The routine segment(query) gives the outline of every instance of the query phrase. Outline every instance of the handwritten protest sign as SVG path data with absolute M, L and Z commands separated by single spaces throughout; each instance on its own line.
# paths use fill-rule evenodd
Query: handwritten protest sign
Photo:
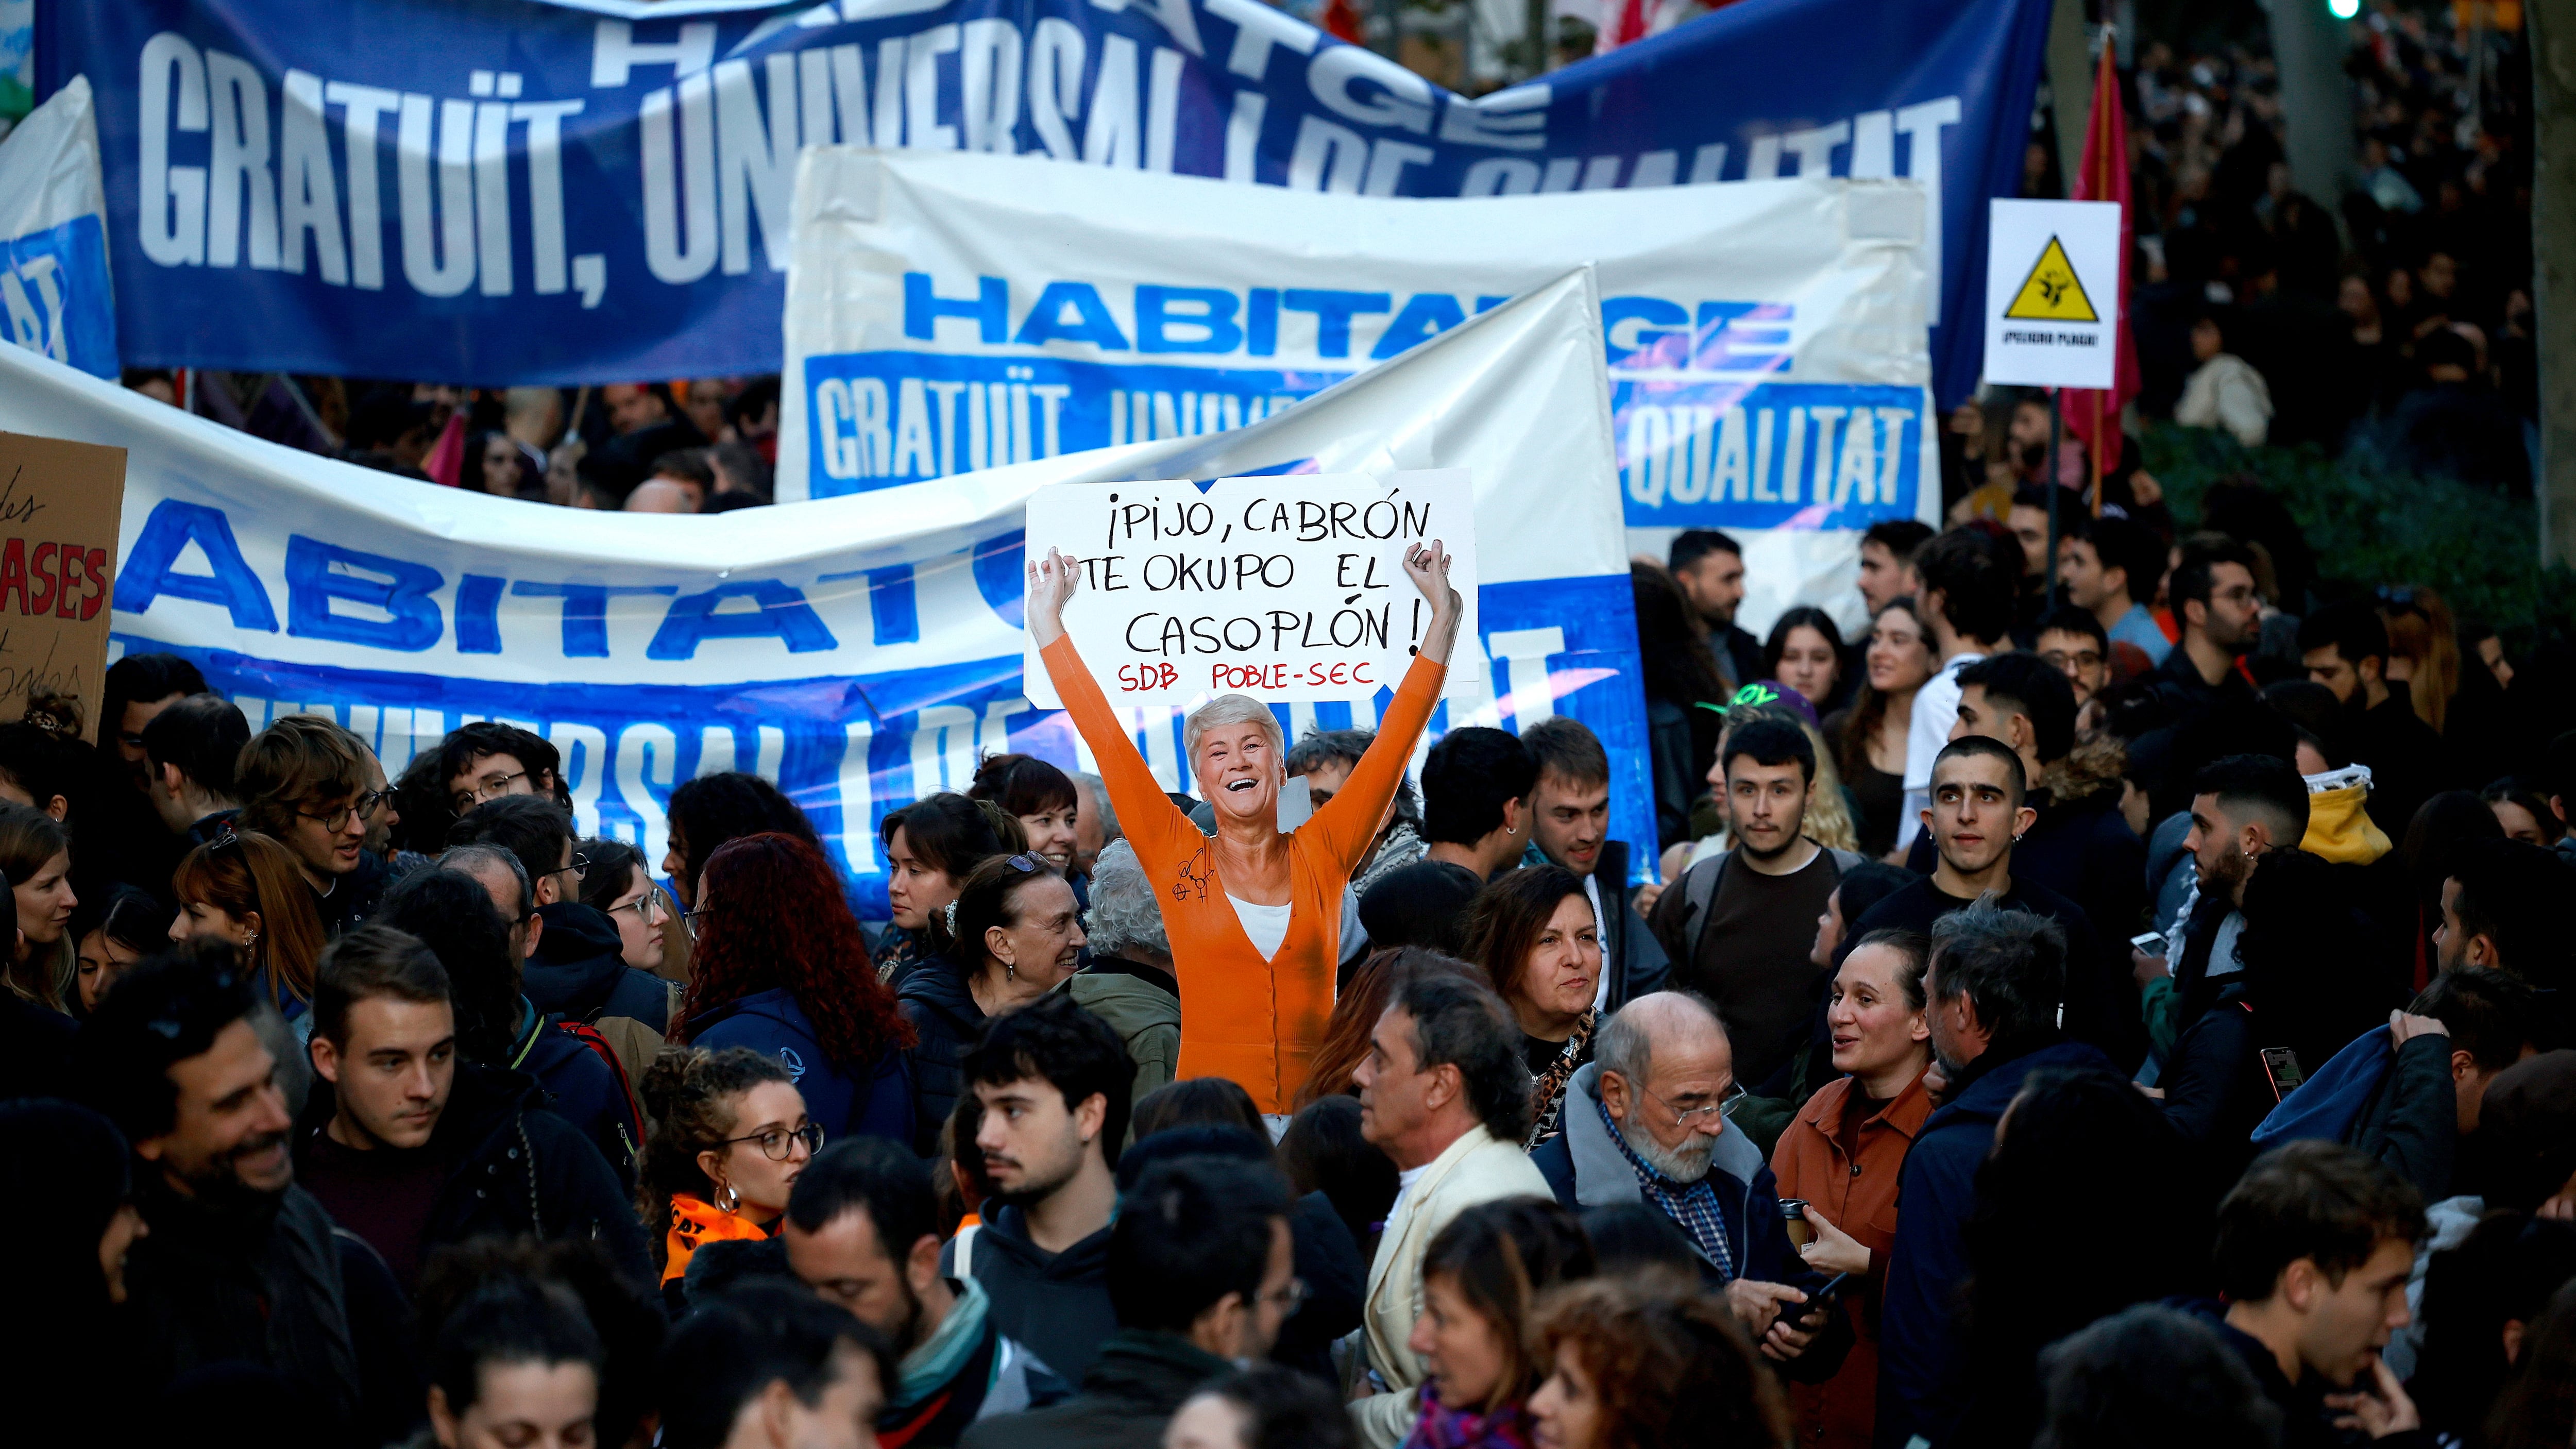
M 1039 490 L 1028 503 L 1026 545 L 1035 554 L 1052 547 L 1081 560 L 1082 585 L 1064 612 L 1065 627 L 1109 700 L 1116 705 L 1190 705 L 1221 693 L 1242 693 L 1270 703 L 1366 699 L 1400 681 L 1430 621 L 1432 609 L 1401 568 L 1405 549 L 1437 538 L 1452 559 L 1451 580 L 1466 605 L 1451 681 L 1478 675 L 1474 525 L 1468 469 L 1222 479 L 1204 491 L 1189 481 L 1058 485 Z M 1060 705 L 1034 648 L 1027 653 L 1027 694 L 1042 709 Z
M 94 733 L 102 700 L 126 455 L 120 448 L 0 432 L 0 720 L 22 718 L 31 697 L 46 694 L 74 696 L 81 702 L 83 733 Z

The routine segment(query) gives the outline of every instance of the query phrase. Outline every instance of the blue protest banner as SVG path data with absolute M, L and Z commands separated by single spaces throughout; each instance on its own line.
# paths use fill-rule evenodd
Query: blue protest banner
M 1932 197 L 1933 357 L 1944 403 L 1974 385 L 1985 200 L 2014 192 L 2049 9 L 2046 0 L 1751 0 L 1613 53 L 1479 99 L 1459 96 L 1256 0 L 841 0 L 813 6 L 517 0 L 38 0 L 37 80 L 45 94 L 84 74 L 97 90 L 124 361 L 529 384 L 776 371 L 795 155 L 807 143 L 978 150 L 1350 193 L 1431 197 L 1604 189 L 1816 174 L 1913 177 Z

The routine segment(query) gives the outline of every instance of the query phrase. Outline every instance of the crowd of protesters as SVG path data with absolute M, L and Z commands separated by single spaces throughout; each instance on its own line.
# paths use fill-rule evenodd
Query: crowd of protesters
M 249 723 L 175 655 L 120 659 L 94 729 L 59 699 L 0 729 L 0 863 L 17 929 L 0 1004 L 0 1159 L 78 1251 L 35 1254 L 0 1366 L 26 1401 L 78 1404 L 92 1441 L 154 1445 L 229 1423 L 281 1445 L 1498 1446 L 2154 1444 L 2565 1443 L 2576 1430 L 2576 952 L 2558 916 L 2576 881 L 2576 673 L 2546 651 L 2519 660 L 2421 587 L 2327 598 L 2278 516 L 2246 503 L 2179 537 L 2156 509 L 2076 509 L 2051 571 L 2005 523 L 1881 524 L 1864 542 L 1857 597 L 1743 629 L 1746 559 L 1727 535 L 1690 532 L 1632 570 L 1650 706 L 1634 760 L 1573 719 L 1448 730 L 1409 769 L 1459 615 L 1436 547 L 1407 559 L 1434 624 L 1378 727 L 1286 738 L 1267 707 L 1221 698 L 1190 719 L 1191 799 L 1157 787 L 1054 623 L 1080 572 L 1055 554 L 1031 563 L 1030 624 L 1104 775 L 1013 753 L 880 821 L 891 919 L 861 921 L 800 806 L 755 773 L 709 774 L 670 792 L 665 854 L 579 833 L 557 748 L 513 724 L 469 722 L 392 772 L 325 715 Z M 1656 821 L 1656 869 L 1610 835 L 1613 815 Z M 1282 825 L 1292 777 L 1312 813 Z

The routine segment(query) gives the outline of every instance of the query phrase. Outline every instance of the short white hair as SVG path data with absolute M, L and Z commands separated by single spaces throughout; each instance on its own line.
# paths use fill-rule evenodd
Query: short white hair
M 1187 717 L 1184 730 L 1184 755 L 1194 762 L 1199 743 L 1208 729 L 1226 725 L 1255 724 L 1261 728 L 1276 757 L 1284 763 L 1286 749 L 1283 730 L 1268 706 L 1251 697 L 1237 693 L 1221 695 L 1201 706 Z
M 1172 954 L 1156 893 L 1130 842 L 1123 840 L 1111 842 L 1100 852 L 1093 871 L 1086 925 L 1095 952 L 1119 956 L 1136 947 L 1157 958 Z

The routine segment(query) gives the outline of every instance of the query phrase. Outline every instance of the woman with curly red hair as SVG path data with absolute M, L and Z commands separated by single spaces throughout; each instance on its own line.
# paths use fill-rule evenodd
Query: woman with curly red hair
M 866 1133 L 910 1144 L 914 1133 L 913 1086 L 908 1055 L 916 1034 L 870 966 L 866 943 L 831 867 L 812 845 L 783 833 L 768 832 L 737 838 L 711 854 L 693 891 L 696 907 L 685 917 L 695 941 L 691 976 L 675 1035 L 703 1049 L 747 1046 L 781 1061 L 793 1077 L 811 1116 L 834 1139 Z

